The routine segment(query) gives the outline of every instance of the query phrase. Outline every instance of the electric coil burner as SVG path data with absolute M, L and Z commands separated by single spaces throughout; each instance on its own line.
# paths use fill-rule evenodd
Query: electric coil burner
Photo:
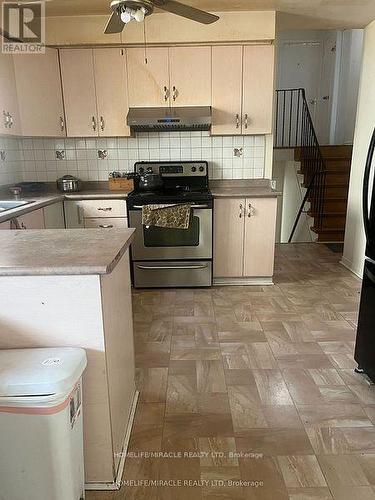
M 203 161 L 188 161 L 184 162 L 137 162 L 134 167 L 135 173 L 141 173 L 152 170 L 153 173 L 162 175 L 163 187 L 155 191 L 134 191 L 130 193 L 127 200 L 130 226 L 136 228 L 135 238 L 132 244 L 132 261 L 133 281 L 135 287 L 207 287 L 212 285 L 212 236 L 213 198 L 208 186 L 208 163 Z M 192 207 L 191 221 L 188 229 L 173 229 L 142 225 L 142 206 L 149 204 L 172 204 L 191 203 Z

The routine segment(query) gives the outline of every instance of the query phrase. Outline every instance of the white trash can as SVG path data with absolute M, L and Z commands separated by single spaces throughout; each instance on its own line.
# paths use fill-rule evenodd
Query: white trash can
M 87 363 L 85 350 L 77 348 L 36 348 L 34 349 L 20 349 L 0 350 L 0 500 L 79 500 L 84 498 L 83 434 L 81 377 Z

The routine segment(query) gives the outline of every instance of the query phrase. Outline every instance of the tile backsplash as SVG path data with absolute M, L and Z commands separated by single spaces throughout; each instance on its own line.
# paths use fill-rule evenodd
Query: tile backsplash
M 130 138 L 81 138 L 69 139 L 38 138 L 0 139 L 0 151 L 5 151 L 5 160 L 0 159 L 0 184 L 16 182 L 20 180 L 31 181 L 53 181 L 65 174 L 75 175 L 86 181 L 107 180 L 110 171 L 131 171 L 136 161 L 153 160 L 208 160 L 210 167 L 209 176 L 213 179 L 251 179 L 264 177 L 265 147 L 265 136 L 219 136 L 211 137 L 208 132 L 163 132 L 161 133 L 140 133 Z M 101 154 L 105 159 L 99 158 L 99 150 Z
M 0 185 L 15 183 L 23 180 L 23 163 L 21 159 L 20 140 L 16 138 L 8 138 L 0 136 Z

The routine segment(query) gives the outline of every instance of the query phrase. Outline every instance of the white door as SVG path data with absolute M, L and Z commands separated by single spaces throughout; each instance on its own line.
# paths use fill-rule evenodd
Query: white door
M 321 144 L 327 144 L 330 138 L 323 135 L 328 132 L 324 128 L 320 132 L 318 125 L 330 121 L 330 117 L 327 112 L 327 108 L 318 105 L 323 96 L 321 95 L 324 53 L 324 43 L 322 40 L 310 41 L 285 41 L 281 42 L 279 57 L 279 62 L 278 89 L 304 88 L 306 93 L 306 98 L 318 137 Z M 318 117 L 318 113 L 325 115 Z

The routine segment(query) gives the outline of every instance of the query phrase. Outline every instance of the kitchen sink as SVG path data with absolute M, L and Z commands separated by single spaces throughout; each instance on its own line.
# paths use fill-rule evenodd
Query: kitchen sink
M 8 200 L 0 201 L 0 212 L 2 212 L 13 209 L 18 208 L 34 202 L 32 201 L 26 201 Z

